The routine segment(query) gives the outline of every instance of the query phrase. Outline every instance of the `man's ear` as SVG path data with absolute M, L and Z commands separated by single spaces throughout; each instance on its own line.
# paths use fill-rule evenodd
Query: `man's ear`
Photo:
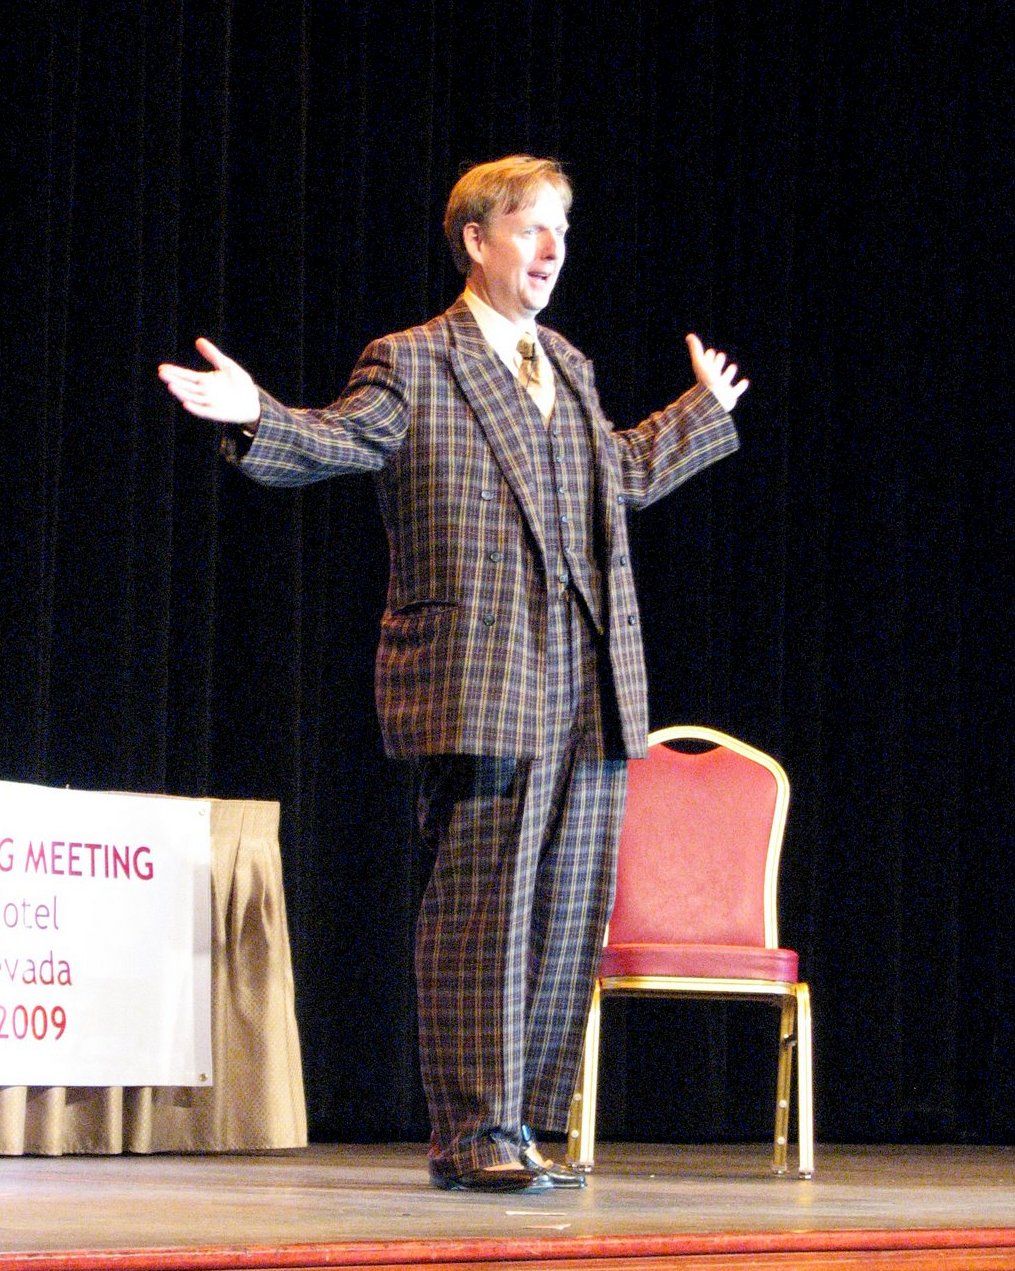
M 482 264 L 483 227 L 477 222 L 470 222 L 464 225 L 462 233 L 464 246 L 470 258 L 475 264 Z

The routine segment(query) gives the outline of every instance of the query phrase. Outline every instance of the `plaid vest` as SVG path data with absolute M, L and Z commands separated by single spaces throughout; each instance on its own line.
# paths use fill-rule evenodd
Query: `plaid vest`
M 548 421 L 544 421 L 531 395 L 519 385 L 519 392 L 525 403 L 525 420 L 530 438 L 542 525 L 547 549 L 548 586 L 572 587 L 580 598 L 597 634 L 603 631 L 602 577 L 595 549 L 595 496 L 592 478 L 593 461 L 586 417 L 571 387 L 563 376 L 555 375 L 556 400 Z

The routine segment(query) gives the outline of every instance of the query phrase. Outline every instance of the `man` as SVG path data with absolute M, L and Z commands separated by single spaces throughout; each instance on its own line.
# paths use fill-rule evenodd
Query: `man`
M 387 751 L 417 761 L 419 825 L 436 858 L 418 923 L 416 955 L 422 1071 L 432 1123 L 430 1175 L 436 1186 L 501 1191 L 581 1186 L 582 1177 L 542 1155 L 531 1126 L 550 1134 L 565 1130 L 597 959 L 612 901 L 615 851 L 624 802 L 627 758 L 644 755 L 647 726 L 644 668 L 624 512 L 655 500 L 739 444 L 729 413 L 747 385 L 722 355 L 687 337 L 697 386 L 630 432 L 614 433 L 601 412 L 590 363 L 560 335 L 535 324 L 563 267 L 571 186 L 556 162 L 512 156 L 468 170 L 451 192 L 444 227 L 467 288 L 451 309 L 422 326 L 375 341 L 365 350 L 339 400 L 323 411 L 287 410 L 205 339 L 196 344 L 213 371 L 161 366 L 161 378 L 190 412 L 224 423 L 224 453 L 254 478 L 275 485 L 298 485 L 345 471 L 373 471 L 390 546 L 391 572 L 376 667 L 377 706 Z

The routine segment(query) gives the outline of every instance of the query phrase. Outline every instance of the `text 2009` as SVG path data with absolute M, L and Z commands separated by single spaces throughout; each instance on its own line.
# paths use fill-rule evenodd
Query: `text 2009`
M 59 1040 L 64 1034 L 67 1025 L 66 1010 L 60 1004 L 49 1007 L 39 1004 L 31 1006 L 19 1004 L 9 1007 L 0 1002 L 0 1042 L 12 1040 Z

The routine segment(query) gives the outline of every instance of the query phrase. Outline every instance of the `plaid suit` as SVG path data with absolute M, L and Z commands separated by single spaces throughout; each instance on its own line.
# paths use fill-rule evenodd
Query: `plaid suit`
M 417 951 L 423 1072 L 434 1129 L 433 1152 L 466 1169 L 510 1158 L 519 1120 L 561 1129 L 574 1077 L 595 957 L 611 904 L 613 854 L 623 806 L 625 758 L 644 755 L 648 727 L 644 663 L 624 515 L 626 506 L 644 507 L 738 445 L 733 422 L 708 391 L 698 386 L 630 431 L 614 434 L 600 409 L 590 362 L 559 335 L 543 327 L 538 334 L 574 416 L 587 427 L 594 566 L 601 595 L 556 606 L 549 579 L 550 535 L 524 391 L 487 343 L 463 300 L 425 325 L 375 341 L 364 351 L 341 398 L 323 411 L 289 410 L 262 392 L 262 414 L 242 470 L 269 484 L 296 485 L 351 471 L 373 471 L 390 548 L 390 580 L 376 664 L 376 703 L 387 752 L 420 761 L 420 825 L 438 855 L 420 917 Z M 589 748 L 586 728 L 604 696 L 616 728 Z

